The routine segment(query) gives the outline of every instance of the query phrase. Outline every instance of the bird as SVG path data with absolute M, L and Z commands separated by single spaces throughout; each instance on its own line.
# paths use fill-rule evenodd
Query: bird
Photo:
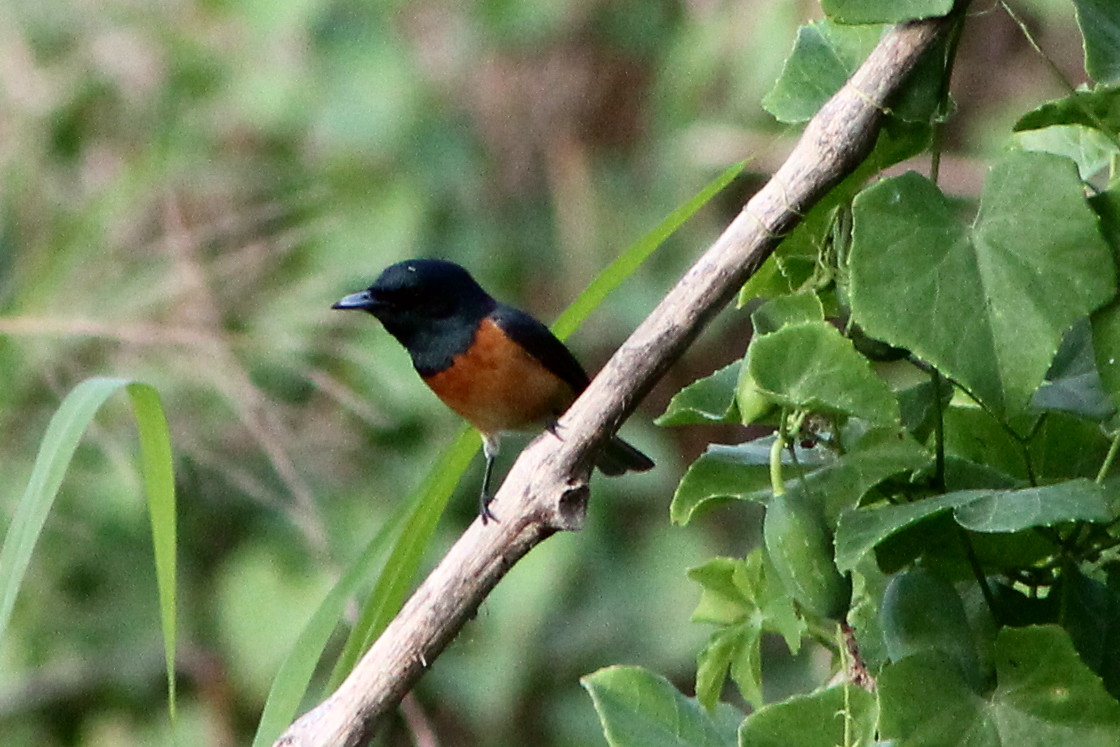
M 402 261 L 385 268 L 369 288 L 346 296 L 332 305 L 331 309 L 367 311 L 406 349 L 419 376 L 444 403 L 471 424 L 481 435 L 486 460 L 478 508 L 483 524 L 497 519 L 491 509 L 490 481 L 503 433 L 546 429 L 555 434 L 557 420 L 589 383 L 588 375 L 572 353 L 543 323 L 524 311 L 494 300 L 463 267 L 451 261 L 421 258 Z M 603 444 L 594 464 L 609 477 L 654 468 L 652 459 L 614 434 Z

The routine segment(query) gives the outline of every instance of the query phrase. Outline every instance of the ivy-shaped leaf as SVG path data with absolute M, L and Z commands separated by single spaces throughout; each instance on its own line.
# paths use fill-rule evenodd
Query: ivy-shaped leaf
M 886 667 L 879 680 L 881 737 L 916 744 L 961 744 L 997 747 L 1013 745 L 1077 745 L 1081 747 L 1110 747 L 1120 742 L 1120 704 L 1106 693 L 1099 678 L 1083 664 L 1065 632 L 1054 625 L 1002 629 L 996 640 L 994 658 L 997 686 L 987 699 L 977 695 L 962 676 L 959 668 L 949 657 L 937 652 L 922 652 Z
M 735 395 L 741 361 L 736 361 L 713 373 L 695 381 L 675 394 L 670 401 L 665 411 L 655 422 L 660 426 L 671 426 L 738 422 L 738 414 L 735 407 Z
M 970 228 L 958 223 L 951 204 L 931 181 L 913 173 L 886 180 L 864 191 L 855 201 L 851 273 L 852 314 L 871 336 L 910 350 L 962 384 L 996 413 L 1007 416 L 1022 412 L 1043 379 L 1065 330 L 1076 320 L 1108 301 L 1115 293 L 1115 266 L 1070 160 L 1045 154 L 1018 152 L 1010 155 L 989 175 L 975 222 Z
M 1100 83 L 1120 82 L 1120 5 L 1113 0 L 1073 0 L 1077 19 L 1084 41 L 1086 70 L 1093 79 Z
M 604 733 L 611 747 L 679 747 L 684 744 L 699 747 L 733 747 L 737 744 L 736 733 L 742 715 L 728 704 L 719 704 L 712 713 L 702 708 L 695 699 L 686 697 L 664 678 L 639 667 L 627 666 L 611 666 L 582 678 L 581 683 L 590 694 L 603 727 Z
M 953 0 L 893 0 L 887 3 L 880 0 L 822 0 L 822 9 L 831 20 L 845 24 L 897 23 L 947 15 L 953 8 Z
M 823 321 L 793 324 L 754 339 L 751 344 L 748 366 L 754 387 L 779 407 L 804 409 L 838 415 L 859 417 L 875 423 L 898 424 L 900 416 L 897 403 L 888 385 L 874 374 L 868 362 L 836 328 Z
M 873 743 L 878 711 L 875 695 L 853 684 L 844 684 L 806 695 L 800 695 L 762 708 L 747 718 L 740 731 L 739 744 L 745 747 L 834 747 L 838 745 L 868 745 Z

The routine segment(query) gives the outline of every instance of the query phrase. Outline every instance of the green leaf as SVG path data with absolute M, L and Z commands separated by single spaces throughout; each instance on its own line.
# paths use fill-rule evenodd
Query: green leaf
M 1120 597 L 1105 584 L 1083 574 L 1075 566 L 1063 571 L 1060 581 L 1051 596 L 1061 600 L 1060 616 L 1062 624 L 1069 634 L 1081 658 L 1091 670 L 1101 677 L 1104 686 L 1113 697 L 1120 699 Z
M 754 596 L 749 585 L 745 587 L 739 578 L 747 574 L 746 559 L 715 557 L 699 566 L 688 569 L 687 574 L 689 579 L 698 583 L 702 589 L 701 598 L 691 617 L 692 621 L 726 626 L 738 623 L 753 613 L 756 607 Z
M 735 409 L 742 425 L 760 424 L 766 422 L 766 418 L 776 412 L 776 407 L 766 394 L 757 385 L 750 373 L 749 359 L 750 353 L 749 349 L 741 363 L 735 391 Z
M 1116 145 L 1106 134 L 1099 130 L 1079 125 L 1053 125 L 1042 129 L 1019 132 L 1012 139 L 1012 143 L 1023 151 L 1046 153 L 1062 156 L 1071 160 L 1076 164 L 1080 178 L 1085 181 L 1091 180 L 1099 173 L 1109 167 L 1112 158 L 1116 152 Z
M 174 677 L 176 597 L 175 588 L 176 564 L 176 522 L 173 459 L 167 422 L 156 390 L 147 384 L 123 379 L 97 377 L 84 380 L 68 394 L 48 424 L 26 488 L 16 509 L 0 550 L 0 640 L 5 633 L 16 598 L 36 544 L 79 441 L 99 408 L 114 393 L 125 388 L 129 394 L 139 433 L 141 470 L 151 525 L 167 674 L 170 715 L 175 718 L 175 682 Z
M 852 570 L 864 555 L 885 539 L 907 527 L 949 510 L 976 500 L 989 491 L 960 491 L 955 493 L 928 498 L 913 503 L 897 505 L 878 504 L 845 512 L 840 516 L 835 534 L 836 564 L 841 571 Z
M 1110 83 L 1120 81 L 1120 7 L 1112 0 L 1073 0 L 1078 24 L 1081 30 L 1084 44 L 1086 70 L 1092 79 L 1099 83 Z
M 780 296 L 764 303 L 751 314 L 751 318 L 754 334 L 759 335 L 769 334 L 787 325 L 803 322 L 823 322 L 825 318 L 824 310 L 820 300 L 813 292 L 800 292 L 794 294 Z
M 1080 125 L 1094 129 L 1105 128 L 1108 132 L 1115 133 L 1120 129 L 1120 86 L 1099 86 L 1091 91 L 1079 91 L 1063 98 L 1050 101 L 1022 116 L 1015 124 L 1013 129 L 1017 132 L 1021 131 L 1041 129 L 1055 125 Z
M 870 361 L 877 363 L 886 363 L 898 361 L 908 358 L 910 351 L 892 346 L 868 336 L 859 325 L 853 323 L 846 332 L 846 336 L 851 340 L 856 350 Z
M 589 693 L 597 710 L 608 743 L 613 747 L 728 747 L 737 744 L 736 734 L 742 715 L 729 705 L 719 703 L 712 713 L 704 710 L 695 699 L 685 697 L 670 683 L 662 677 L 638 667 L 612 666 L 583 677 L 581 683 Z
M 727 626 L 743 622 L 749 618 L 756 618 L 762 629 L 782 634 L 794 654 L 797 650 L 805 625 L 796 615 L 794 606 L 773 571 L 762 548 L 756 548 L 744 559 L 717 557 L 688 570 L 688 577 L 702 586 L 702 595 L 692 616 L 693 621 Z
M 769 460 L 769 447 L 757 442 L 737 445 L 710 444 L 705 452 L 690 465 L 674 493 L 670 508 L 670 516 L 673 524 L 686 525 L 701 506 L 708 508 L 731 499 L 762 500 L 770 493 Z
M 971 578 L 973 574 L 970 558 L 962 539 L 960 527 L 950 514 L 940 514 L 910 526 L 888 538 L 875 548 L 874 558 L 886 572 L 895 572 L 920 559 L 949 578 Z M 985 571 L 994 574 L 1016 571 L 1053 557 L 1056 546 L 1039 533 L 1027 531 L 1018 533 L 971 533 L 970 538 L 974 557 Z
M 1038 482 L 1053 482 L 1057 480 L 1096 475 L 1109 446 L 1109 440 L 1098 424 L 1060 412 L 1051 412 L 1037 427 L 1025 446 L 1008 432 L 1007 427 L 1028 432 L 1037 416 L 1032 414 L 1005 425 L 981 408 L 973 406 L 954 406 L 945 410 L 945 453 L 970 463 L 968 470 L 982 470 L 992 476 L 1002 475 L 1004 483 L 966 481 L 958 487 L 997 487 L 1020 486 L 1031 481 L 1031 473 L 1027 469 L 1027 460 L 1032 465 L 1034 480 Z
M 756 274 L 750 278 L 740 291 L 738 301 L 740 308 L 756 298 L 772 298 L 802 289 L 820 270 L 820 257 L 825 254 L 831 237 L 837 210 L 848 209 L 851 201 L 872 176 L 893 165 L 925 151 L 931 143 L 931 127 L 927 124 L 915 124 L 888 117 L 880 129 L 874 148 L 853 173 L 831 189 L 782 241 Z
M 851 573 L 853 591 L 852 602 L 846 622 L 854 630 L 861 657 L 870 672 L 879 672 L 888 659 L 880 621 L 881 601 L 890 577 L 880 569 L 877 559 L 873 556 L 867 556 Z
M 1044 483 L 1081 477 L 1096 477 L 1110 445 L 1110 439 L 1098 423 L 1060 412 L 1051 412 L 1043 421 L 1029 442 L 1028 453 L 1038 481 Z
M 746 621 L 715 631 L 697 656 L 696 696 L 701 705 L 708 709 L 716 707 L 727 676 L 731 672 L 744 700 L 757 707 L 763 703 L 761 668 L 761 631 L 753 621 Z
M 786 254 L 779 249 L 790 239 L 787 237 L 748 280 L 741 289 L 736 303 L 740 308 L 757 298 L 772 298 L 792 292 L 797 288 L 811 275 L 816 261 L 805 262 L 800 256 L 795 259 L 797 266 L 796 270 L 790 267 Z M 808 220 L 808 216 L 799 223 L 794 233 Z
M 1120 704 L 1106 693 L 1099 678 L 1085 667 L 1064 631 L 1054 625 L 1001 629 L 995 643 L 996 688 L 987 699 L 976 696 L 950 660 L 931 652 L 916 655 L 886 667 L 879 680 L 881 738 L 900 740 L 898 744 L 1042 747 L 1057 745 L 1104 747 L 1120 743 Z
M 1005 473 L 983 464 L 974 463 L 947 453 L 945 463 L 945 483 L 947 491 L 955 491 L 973 489 L 997 489 L 1021 487 L 1026 481 L 1014 479 Z
M 1120 190 L 1110 189 L 1098 192 L 1090 197 L 1090 204 L 1099 217 L 1103 236 L 1113 251 L 1114 258 L 1120 256 Z
M 1108 523 L 1112 518 L 1105 492 L 1102 487 L 1087 479 L 1079 479 L 1050 485 L 1017 490 L 991 491 L 966 504 L 958 505 L 953 513 L 957 523 L 970 530 L 981 532 L 1015 532 L 1038 526 L 1050 526 L 1068 522 L 1081 521 Z M 961 491 L 966 494 L 985 491 Z
M 953 0 L 893 0 L 887 3 L 880 0 L 822 0 L 822 10 L 833 21 L 843 24 L 899 23 L 933 17 L 945 16 L 953 9 Z
M 743 578 L 740 586 L 749 583 L 754 597 L 758 602 L 761 615 L 761 626 L 764 631 L 775 633 L 782 636 L 790 653 L 796 655 L 800 649 L 801 640 L 808 630 L 808 624 L 798 611 L 763 547 L 757 547 L 746 557 L 746 572 L 736 578 Z
M 1104 421 L 1117 411 L 1105 393 L 1096 365 L 1091 327 L 1087 319 L 1076 322 L 1065 335 L 1044 382 L 1032 397 L 1031 404 L 1032 409 L 1065 412 L 1096 421 Z
M 1093 338 L 1097 369 L 1102 387 L 1113 406 L 1120 407 L 1120 301 L 1115 301 L 1092 316 Z
M 953 389 L 951 383 L 940 377 L 935 382 L 930 376 L 923 376 L 922 380 L 913 383 L 902 381 L 894 384 L 894 392 L 899 405 L 901 422 L 904 429 L 919 441 L 925 441 L 935 428 L 937 418 L 948 406 L 952 396 Z
M 922 446 L 890 429 L 873 429 L 851 445 L 849 452 L 839 457 L 821 447 L 806 449 L 798 446 L 796 462 L 784 449 L 781 460 L 786 491 L 806 490 L 825 494 L 825 517 L 833 525 L 840 511 L 855 505 L 866 492 L 891 476 L 923 468 L 931 458 Z M 685 525 L 699 508 L 731 499 L 761 501 L 768 499 L 771 493 L 770 471 L 770 449 L 776 436 L 772 434 L 740 445 L 713 444 L 689 468 L 678 487 L 671 506 L 671 516 L 674 523 Z
M 1097 369 L 1102 387 L 1113 407 L 1120 407 L 1120 301 L 1115 301 L 1092 316 L 1093 337 Z
M 898 406 L 889 387 L 874 374 L 869 364 L 835 328 L 824 322 L 793 324 L 752 340 L 748 364 L 750 375 L 758 389 L 770 400 L 779 406 L 862 418 L 873 422 L 890 424 L 899 422 Z
M 878 42 L 884 30 L 883 25 L 843 25 L 826 20 L 800 27 L 794 47 L 773 87 L 762 100 L 763 107 L 781 122 L 796 123 L 808 121 L 832 95 L 844 85 Z M 921 58 L 898 93 L 887 102 L 887 112 L 905 121 L 928 123 L 942 107 L 942 83 L 945 73 L 947 35 L 943 35 Z M 901 3 L 878 3 L 874 0 L 840 0 L 840 2 L 857 3 L 865 8 L 875 7 L 874 12 L 892 16 Z M 899 15 L 904 15 L 912 9 L 923 12 L 918 6 L 939 7 L 952 4 L 952 0 L 902 0 L 906 6 Z
M 913 352 L 962 384 L 999 415 L 1012 415 L 1023 410 L 1042 381 L 1064 332 L 1073 322 L 1109 300 L 1115 292 L 1115 268 L 1072 164 L 1067 159 L 1036 153 L 1013 153 L 993 170 L 985 186 L 979 213 L 971 229 L 957 223 L 951 204 L 931 182 L 913 173 L 886 180 L 865 190 L 855 201 L 851 273 L 852 314 L 870 335 Z
M 735 405 L 735 393 L 741 361 L 736 361 L 703 378 L 698 379 L 678 392 L 670 401 L 665 411 L 655 422 L 659 426 L 671 426 L 738 422 L 738 415 Z
M 981 676 L 976 646 L 962 600 L 953 585 L 926 569 L 919 567 L 897 573 L 890 581 L 884 593 L 881 606 L 881 625 L 888 656 L 897 662 L 908 656 L 925 651 L 936 651 L 946 655 L 958 665 L 967 682 L 979 693 L 981 685 Z
M 163 639 L 170 713 L 173 721 L 176 713 L 175 659 L 176 641 L 176 563 L 177 531 L 174 463 L 168 423 L 156 388 L 134 380 L 126 385 L 131 401 L 139 435 L 141 468 L 151 527 Z
M 689 578 L 701 584 L 703 593 L 691 620 L 720 626 L 698 656 L 697 697 L 704 706 L 710 708 L 720 696 L 728 671 L 737 685 L 743 698 L 757 707 L 762 704 L 761 659 L 761 634 L 768 631 L 782 635 L 792 654 L 797 654 L 806 626 L 760 548 L 756 548 L 745 559 L 715 558 L 688 571 Z
M 1111 517 L 1103 489 L 1088 480 L 1080 479 L 1051 485 L 1013 490 L 961 490 L 901 505 L 880 504 L 845 512 L 840 517 L 836 532 L 836 562 L 840 570 L 850 570 L 864 554 L 895 533 L 948 510 L 954 510 L 954 518 L 959 525 L 974 531 L 990 533 L 1011 533 L 1034 527 L 1076 521 L 1107 522 Z
M 883 30 L 878 26 L 843 26 L 823 21 L 800 27 L 794 46 L 775 85 L 762 100 L 763 107 L 779 121 L 789 123 L 806 122 L 846 82 L 877 43 Z
M 1003 475 L 1010 481 L 1029 482 L 1022 447 L 1011 435 L 1000 421 L 990 413 L 977 406 L 951 406 L 944 411 L 945 436 L 945 453 L 981 467 L 988 472 L 997 472 Z
M 733 499 L 762 501 L 771 494 L 770 471 L 770 449 L 775 437 L 770 435 L 746 443 L 735 445 L 713 444 L 691 465 L 677 487 L 670 509 L 672 522 L 681 525 L 687 524 L 699 507 L 711 508 L 706 504 Z M 823 449 L 798 449 L 796 465 L 786 449 L 782 453 L 783 471 L 792 478 L 805 471 L 821 465 L 829 457 Z
M 756 336 L 772 332 L 788 324 L 804 321 L 824 321 L 824 310 L 816 294 L 808 292 L 799 292 L 791 295 L 780 295 L 766 302 L 752 313 L 751 318 Z M 761 422 L 776 409 L 771 397 L 759 387 L 750 372 L 750 350 L 743 360 L 748 364 L 741 366 L 735 393 L 736 410 L 741 423 L 745 425 Z
M 784 701 L 766 706 L 751 714 L 743 724 L 739 734 L 739 746 L 744 747 L 834 747 L 841 745 L 868 745 L 873 743 L 878 711 L 875 696 L 863 689 L 846 683 L 807 695 L 795 696 Z
M 1114 298 L 1111 302 L 1090 317 L 1096 364 L 1102 387 L 1114 406 L 1120 407 L 1120 312 L 1120 299 Z M 1120 191 L 1108 190 L 1094 196 L 1091 203 L 1101 220 L 1102 231 L 1112 250 L 1114 257 L 1120 257 Z
M 1014 730 L 1001 729 L 1008 744 L 1027 744 L 1027 739 L 1038 739 L 1039 735 L 1033 731 L 1032 722 L 1043 721 L 1055 729 L 1055 734 L 1084 734 L 1083 737 L 1063 740 L 1067 744 L 1116 744 L 1120 737 L 1120 703 L 1108 696 L 1098 678 L 1081 662 L 1066 632 L 1055 626 L 1036 626 L 1024 628 L 1004 628 L 997 637 L 994 661 L 998 685 L 992 701 L 1002 710 L 1022 717 Z M 1064 743 L 1059 737 L 1048 744 Z M 1010 724 L 1011 718 L 1003 722 Z
M 985 710 L 985 703 L 965 680 L 959 665 L 945 651 L 927 650 L 886 666 L 878 680 L 880 707 L 880 737 L 904 747 L 911 745 L 955 747 L 959 745 L 970 747 L 1026 747 L 1027 743 L 1010 743 L 1002 741 L 993 718 Z

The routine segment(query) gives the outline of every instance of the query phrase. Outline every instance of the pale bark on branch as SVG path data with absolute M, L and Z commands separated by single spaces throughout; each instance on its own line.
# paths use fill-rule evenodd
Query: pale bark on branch
M 715 314 L 721 310 L 791 228 L 834 185 L 855 169 L 874 144 L 888 99 L 949 22 L 945 18 L 902 24 L 887 32 L 873 52 L 842 89 L 811 119 L 791 156 L 628 339 L 559 422 L 558 437 L 547 432 L 530 444 L 515 462 L 492 504 L 500 522 L 472 524 L 408 601 L 335 693 L 295 722 L 276 744 L 290 747 L 335 746 L 355 747 L 369 741 L 378 719 L 395 707 L 445 648 L 511 566 L 538 543 L 556 531 L 580 529 L 585 514 L 590 455 L 604 435 L 613 431 Z

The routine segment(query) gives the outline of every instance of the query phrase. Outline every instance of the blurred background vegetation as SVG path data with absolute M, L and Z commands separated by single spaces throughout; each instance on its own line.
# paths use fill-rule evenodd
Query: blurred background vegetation
M 180 724 L 166 723 L 158 614 L 147 522 L 135 465 L 135 435 L 125 406 L 107 408 L 81 448 L 39 545 L 0 656 L 0 742 L 37 745 L 244 744 L 252 733 L 275 669 L 324 592 L 462 426 L 416 378 L 403 351 L 374 321 L 328 311 L 340 295 L 366 286 L 386 264 L 412 256 L 443 256 L 467 265 L 494 294 L 550 320 L 613 257 L 733 161 L 752 158 L 747 174 L 667 243 L 570 341 L 590 369 L 596 369 L 782 158 L 796 132 L 776 127 L 759 106 L 801 24 L 819 13 L 816 3 L 784 0 L 553 0 L 547 3 L 360 0 L 9 0 L 0 6 L 0 459 L 0 527 L 6 527 L 48 419 L 67 390 L 89 375 L 141 378 L 161 391 L 171 421 L 180 484 Z M 742 355 L 748 332 L 744 315 L 727 312 L 632 418 L 624 433 L 659 461 L 654 473 L 595 483 L 588 528 L 544 543 L 512 572 L 422 683 L 382 743 L 601 745 L 598 720 L 577 678 L 612 662 L 640 664 L 669 675 L 690 692 L 696 654 L 708 631 L 688 621 L 698 595 L 683 571 L 714 554 L 744 554 L 757 537 L 757 512 L 738 506 L 679 530 L 668 525 L 667 506 L 680 473 L 709 440 L 742 440 L 735 430 L 657 430 L 650 423 L 678 387 Z M 999 148 L 1020 111 L 1063 92 L 1005 14 L 989 3 L 976 3 L 954 87 L 960 110 L 946 133 L 942 180 L 948 192 L 975 195 L 986 155 Z M 1074 77 L 1080 53 L 1069 4 L 1017 2 L 1047 51 Z M 446 517 L 431 563 L 474 515 L 477 462 Z M 785 661 L 774 645 L 775 697 L 797 686 L 813 655 Z

